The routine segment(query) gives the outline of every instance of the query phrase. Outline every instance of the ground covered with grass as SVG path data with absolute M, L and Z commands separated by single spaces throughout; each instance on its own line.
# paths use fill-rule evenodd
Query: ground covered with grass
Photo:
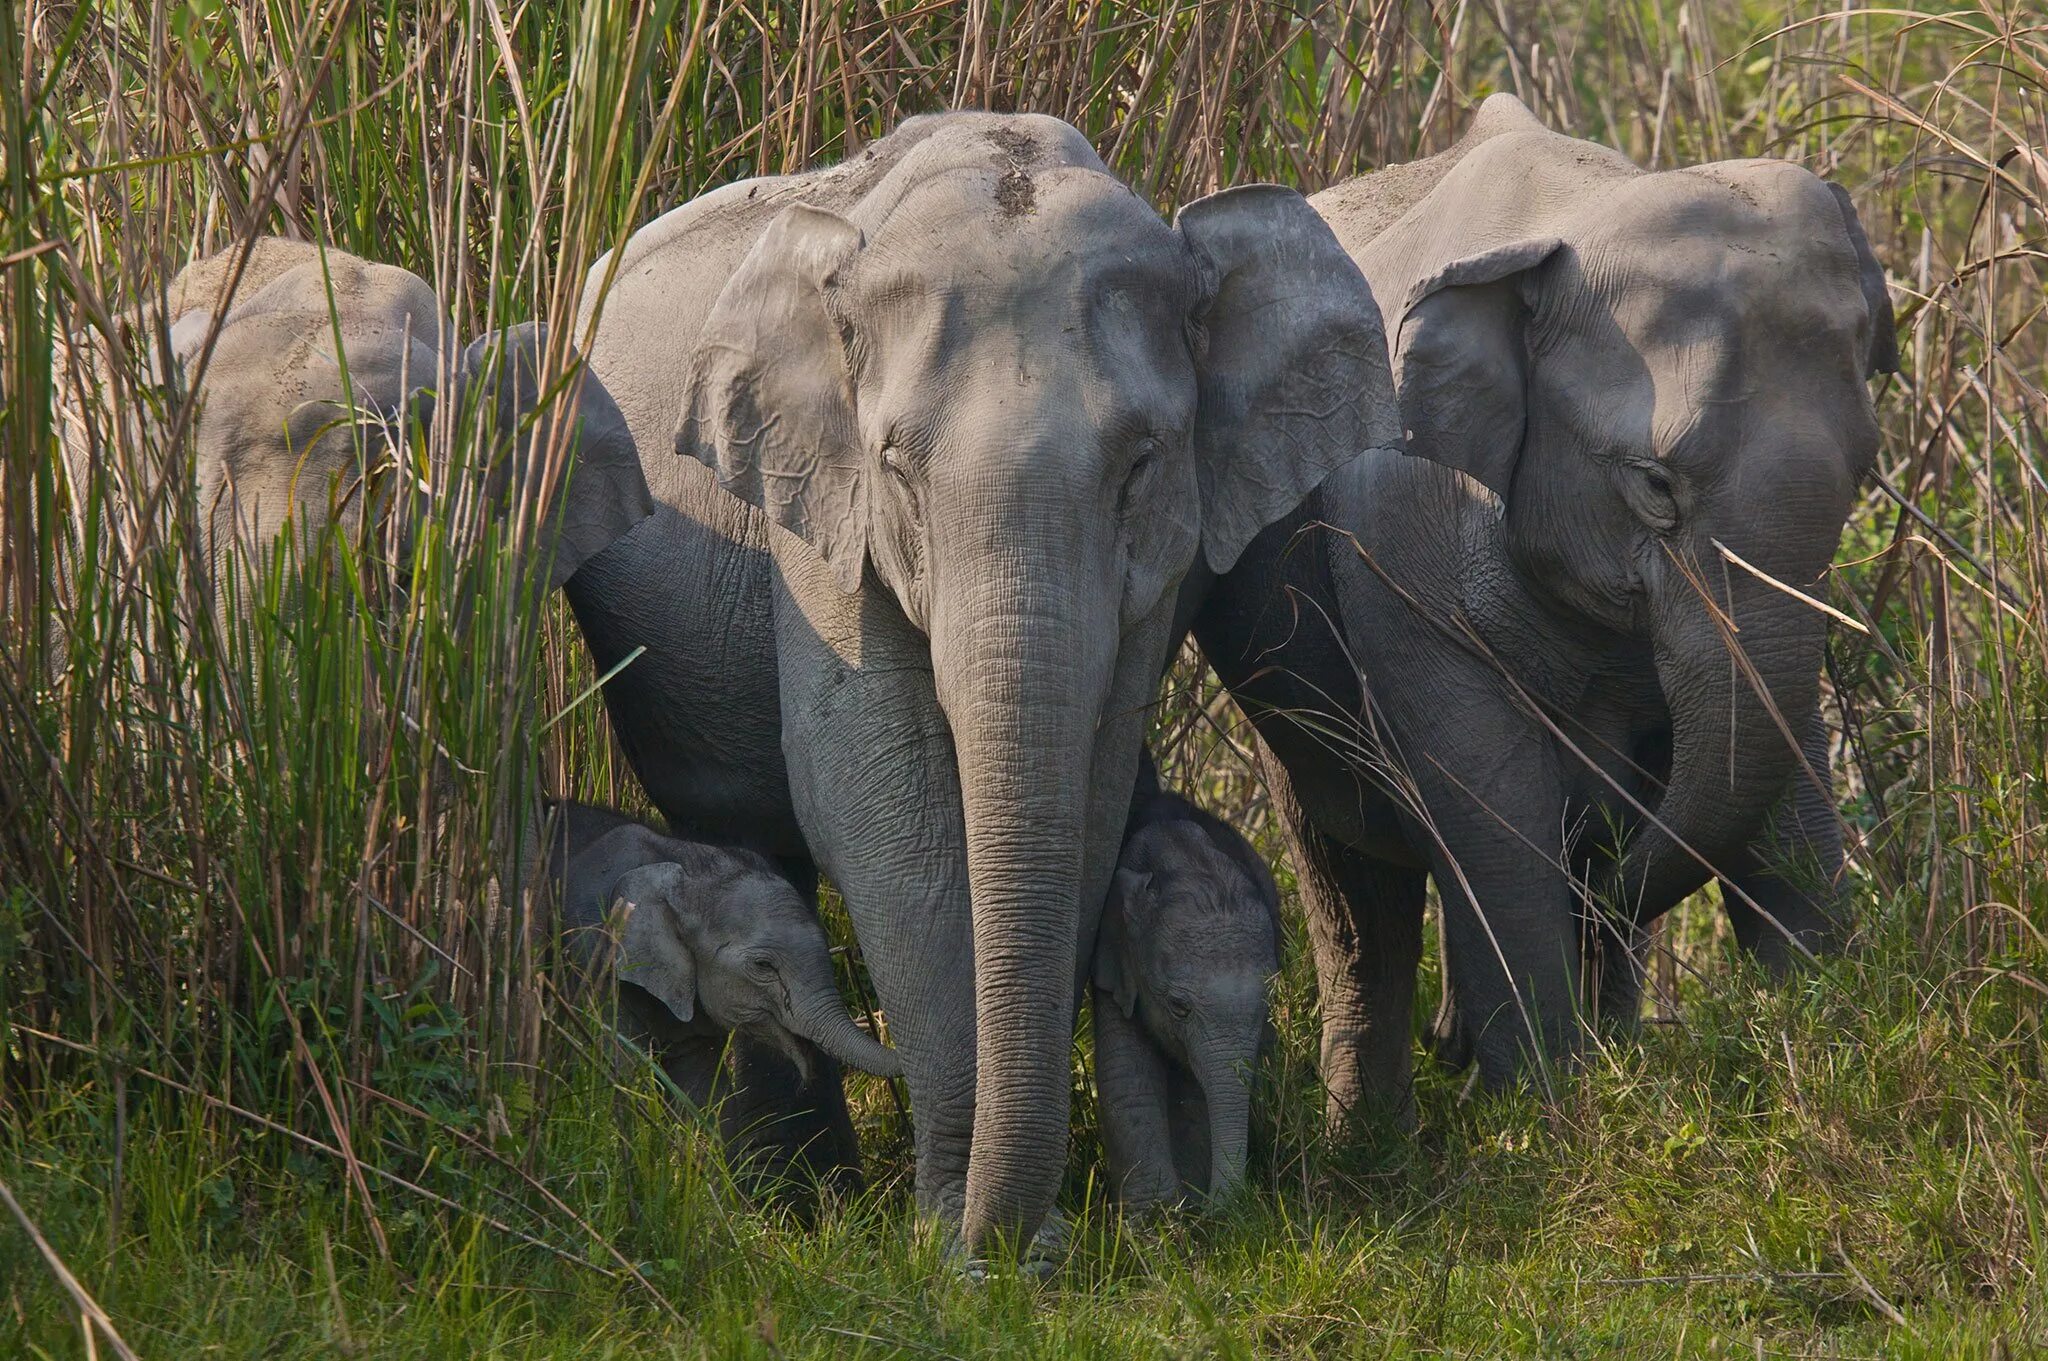
M 711 1132 L 666 1111 L 653 1081 L 583 1079 L 553 1091 L 529 1138 L 492 1133 L 488 1114 L 449 1105 L 430 1117 L 387 1106 L 354 1137 L 386 1143 L 379 1165 L 413 1187 L 372 1178 L 373 1231 L 342 1161 L 131 1075 L 120 1090 L 83 1077 L 5 1133 L 0 1173 L 142 1356 L 1253 1355 L 2022 1356 L 2048 1344 L 2041 1270 L 2048 1239 L 2038 1038 L 1995 989 L 1968 989 L 1930 969 L 1907 931 L 1879 932 L 1863 954 L 1779 991 L 1735 969 L 1684 986 L 1685 1019 L 1607 1046 L 1548 1103 L 1530 1093 L 1474 1100 L 1456 1075 L 1424 1067 L 1418 1135 L 1369 1130 L 1328 1144 L 1314 1136 L 1310 1033 L 1299 1014 L 1266 1081 L 1292 1096 L 1266 1103 L 1251 1195 L 1224 1214 L 1127 1224 L 1092 1194 L 1095 1150 L 1078 1138 L 1069 1182 L 1070 1256 L 1051 1280 L 966 1281 L 910 1213 L 903 1132 L 878 1082 L 859 1090 L 876 1186 L 855 1202 L 826 1206 L 815 1222 L 750 1203 L 722 1171 Z M 79 1314 L 21 1233 L 0 1236 L 6 1291 L 0 1334 L 11 1354 L 79 1355 Z M 1295 950 L 1289 981 L 1305 988 L 1308 965 Z

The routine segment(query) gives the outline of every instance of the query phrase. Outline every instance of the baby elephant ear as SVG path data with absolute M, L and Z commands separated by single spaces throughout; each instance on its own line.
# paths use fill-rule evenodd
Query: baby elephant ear
M 1204 553 L 1210 568 L 1222 574 L 1262 529 L 1292 512 L 1327 475 L 1369 449 L 1399 450 L 1401 431 L 1380 313 L 1366 280 L 1316 211 L 1296 191 L 1273 185 L 1250 185 L 1210 195 L 1183 207 L 1174 222 L 1195 257 L 1202 297 L 1195 320 L 1205 342 L 1198 351 L 1199 407 L 1194 437 L 1202 499 Z
M 549 340 L 545 328 L 531 322 L 475 340 L 462 355 L 456 380 L 465 394 L 479 383 L 491 405 L 498 450 L 486 475 L 486 491 L 493 505 L 521 507 L 540 499 L 550 561 L 549 588 L 559 587 L 587 561 L 621 537 L 654 509 L 635 445 L 622 414 L 605 386 L 566 345 L 558 357 L 560 378 L 544 391 L 541 382 Z M 431 420 L 431 409 L 415 405 L 416 416 Z
M 1100 925 L 1092 963 L 1092 981 L 1099 992 L 1109 995 L 1126 1018 L 1133 1016 L 1137 999 L 1136 978 L 1130 966 L 1130 942 L 1127 919 L 1136 906 L 1136 900 L 1148 890 L 1151 874 L 1121 868 L 1115 874 Z
M 638 986 L 656 998 L 680 1021 L 689 1022 L 695 1013 L 696 973 L 694 957 L 682 933 L 673 906 L 680 896 L 684 877 L 681 867 L 671 862 L 640 867 L 620 877 L 613 888 L 613 920 L 618 923 L 619 943 L 615 967 L 616 980 Z
M 865 559 L 866 492 L 853 392 L 839 318 L 831 305 L 842 274 L 864 244 L 858 228 L 832 213 L 796 204 L 775 217 L 718 297 L 690 362 L 675 449 L 712 467 L 724 489 L 766 512 L 774 522 L 805 540 L 823 557 L 844 591 L 852 592 L 861 582 Z

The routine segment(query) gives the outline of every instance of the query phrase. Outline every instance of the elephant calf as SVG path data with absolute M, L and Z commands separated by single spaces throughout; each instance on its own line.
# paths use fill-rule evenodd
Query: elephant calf
M 1119 1198 L 1132 1209 L 1179 1201 L 1188 1193 L 1218 1197 L 1243 1181 L 1253 1071 L 1269 1035 L 1265 983 L 1278 969 L 1278 897 L 1265 862 L 1236 831 L 1180 796 L 1161 790 L 1150 757 L 1144 759 L 1094 957 L 1096 1064 L 1101 1124 L 1111 1181 Z
M 554 807 L 547 862 L 566 950 L 584 984 L 617 984 L 617 1029 L 652 1055 L 686 1096 L 700 1106 L 718 1105 L 735 1161 L 796 1159 L 848 1172 L 847 1187 L 858 1185 L 853 1134 L 842 1103 L 832 1127 L 800 1132 L 752 1128 L 766 1117 L 750 1112 L 720 1079 L 727 1038 L 736 1035 L 786 1057 L 806 1082 L 839 1084 L 839 1063 L 882 1076 L 901 1076 L 899 1056 L 860 1028 L 849 1014 L 838 991 L 828 939 L 813 908 L 771 862 L 753 852 L 676 839 L 607 809 L 565 802 Z M 779 1174 L 793 1169 L 779 1165 L 755 1169 Z
M 774 1046 L 809 1077 L 820 1051 L 847 1065 L 882 1076 L 901 1075 L 896 1054 L 857 1026 L 839 995 L 827 937 L 814 910 L 768 860 L 752 852 L 679 840 L 617 814 L 583 805 L 562 805 L 557 809 L 569 853 L 550 864 L 566 946 L 584 976 L 617 980 L 621 1032 L 651 1048 L 658 1060 L 677 1042 L 741 1033 Z M 682 1087 L 694 1099 L 708 1099 L 694 1079 Z M 601 834 L 579 839 L 577 830 L 600 828 Z

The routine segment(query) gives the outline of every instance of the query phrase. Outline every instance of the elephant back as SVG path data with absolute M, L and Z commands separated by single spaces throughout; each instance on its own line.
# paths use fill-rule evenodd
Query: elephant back
M 1310 201 L 1326 219 L 1348 252 L 1357 258 L 1362 248 L 1408 214 L 1478 147 L 1505 136 L 1536 134 L 1562 141 L 1572 140 L 1545 128 L 1519 99 L 1507 94 L 1497 94 L 1484 100 L 1468 128 L 1452 146 L 1428 158 L 1385 166 L 1366 175 L 1352 177 L 1311 196 Z M 1376 293 L 1384 310 L 1394 301 Z

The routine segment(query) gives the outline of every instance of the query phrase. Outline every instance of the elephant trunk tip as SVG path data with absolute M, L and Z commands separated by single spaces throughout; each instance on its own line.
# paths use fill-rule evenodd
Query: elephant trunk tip
M 903 1076 L 905 1070 L 901 1054 L 864 1030 L 839 1004 L 836 993 L 829 1004 L 822 1005 L 801 1019 L 796 1029 L 799 1034 L 843 1065 L 881 1077 L 892 1078 Z

